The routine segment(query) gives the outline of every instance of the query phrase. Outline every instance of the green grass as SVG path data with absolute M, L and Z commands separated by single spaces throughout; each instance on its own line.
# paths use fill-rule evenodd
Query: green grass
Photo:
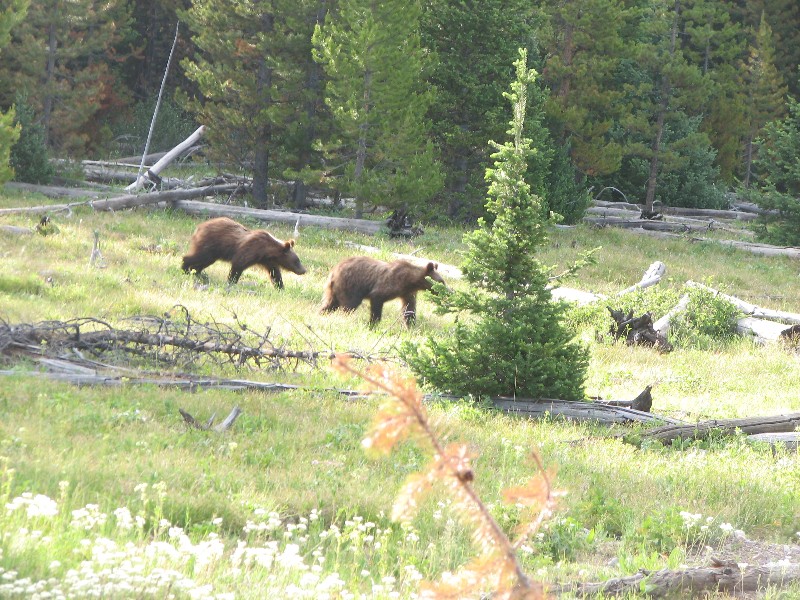
M 0 379 L 0 570 L 0 597 L 29 597 L 42 582 L 65 593 L 106 583 L 106 597 L 164 597 L 166 585 L 180 598 L 207 584 L 222 598 L 307 597 L 412 597 L 419 577 L 436 578 L 467 560 L 473 550 L 444 493 L 435 493 L 412 525 L 389 521 L 393 498 L 406 477 L 427 464 L 426 452 L 409 443 L 387 458 L 373 459 L 364 455 L 360 443 L 378 404 L 374 398 L 349 400 L 329 390 L 359 386 L 322 364 L 272 371 L 205 364 L 202 373 L 302 384 L 303 391 L 277 393 L 204 391 L 193 394 L 157 387 L 79 388 L 22 374 L 33 365 L 7 358 L 5 367 L 20 373 Z M 702 546 L 737 548 L 725 525 L 763 543 L 796 544 L 800 541 L 800 458 L 734 437 L 664 447 L 648 444 L 638 447 L 607 437 L 608 429 L 553 420 L 525 421 L 462 402 L 433 402 L 429 407 L 434 423 L 449 439 L 467 441 L 476 453 L 476 487 L 509 533 L 522 517 L 516 508 L 502 505 L 500 490 L 526 481 L 534 470 L 527 458 L 531 446 L 538 448 L 546 464 L 557 469 L 556 486 L 566 492 L 555 518 L 520 552 L 527 572 L 545 581 L 594 580 L 687 563 L 706 564 L 696 554 Z M 53 217 L 60 231 L 48 237 L 0 234 L 0 318 L 11 324 L 94 316 L 118 325 L 136 314 L 162 316 L 182 304 L 196 320 L 246 326 L 288 349 L 348 351 L 389 359 L 404 373 L 396 354 L 399 344 L 447 330 L 450 319 L 436 314 L 426 295 L 420 296 L 418 326 L 408 331 L 400 323 L 398 301 L 387 305 L 380 326 L 369 329 L 367 305 L 352 314 L 318 315 L 323 282 L 332 265 L 356 253 L 345 241 L 380 247 L 382 255 L 407 251 L 459 266 L 464 252 L 459 229 L 428 227 L 424 236 L 409 242 L 308 228 L 302 229 L 296 250 L 309 272 L 303 276 L 285 275 L 286 290 L 276 291 L 258 268 L 246 271 L 237 287 L 226 285 L 227 264 L 209 267 L 207 289 L 181 272 L 179 263 L 198 220 L 177 212 L 141 210 L 97 214 L 79 209 Z M 594 340 L 599 320 L 579 332 L 592 351 L 586 394 L 616 399 L 631 398 L 653 383 L 654 411 L 689 421 L 800 412 L 798 355 L 736 339 L 701 350 L 686 339 L 669 355 Z M 666 262 L 669 278 L 658 286 L 677 295 L 686 280 L 702 281 L 768 308 L 800 312 L 800 283 L 796 261 L 754 256 L 712 244 L 657 240 L 623 231 L 582 228 L 554 231 L 541 261 L 564 268 L 584 250 L 600 246 L 599 260 L 564 285 L 611 295 L 635 283 L 653 260 Z M 232 429 L 223 434 L 187 430 L 177 410 L 183 408 L 201 420 L 224 415 L 236 404 L 245 410 Z M 56 516 L 28 516 L 25 508 L 36 494 L 46 495 L 59 505 Z M 94 231 L 99 230 L 105 269 L 88 266 Z M 0 207 L 47 203 L 41 199 L 0 195 Z M 0 225 L 32 225 L 33 216 L 0 216 Z M 708 529 L 688 526 L 682 512 L 701 515 Z M 122 508 L 144 521 L 127 529 Z M 168 572 L 161 584 L 149 579 L 156 565 Z M 290 237 L 292 226 L 269 226 L 278 237 Z M 800 598 L 797 589 L 772 597 Z M 19 498 L 17 509 L 1 508 Z M 168 366 L 144 364 L 165 372 Z

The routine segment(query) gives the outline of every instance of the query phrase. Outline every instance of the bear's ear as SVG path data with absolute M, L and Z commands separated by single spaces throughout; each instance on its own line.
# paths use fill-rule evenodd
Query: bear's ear
M 284 243 L 284 251 L 288 251 L 292 248 L 293 248 L 295 244 L 295 240 L 294 239 L 290 239 Z
M 431 273 L 438 268 L 438 265 L 432 262 L 429 262 L 426 267 L 426 273 Z

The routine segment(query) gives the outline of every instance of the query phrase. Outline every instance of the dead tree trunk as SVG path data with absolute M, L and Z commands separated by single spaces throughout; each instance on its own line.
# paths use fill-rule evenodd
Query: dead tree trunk
M 713 432 L 729 435 L 735 434 L 737 430 L 749 435 L 753 434 L 793 432 L 800 424 L 800 413 L 792 413 L 785 415 L 781 415 L 735 419 L 715 420 L 700 422 L 693 425 L 669 425 L 652 429 L 642 433 L 643 438 L 654 439 L 666 444 L 678 439 L 705 439 Z

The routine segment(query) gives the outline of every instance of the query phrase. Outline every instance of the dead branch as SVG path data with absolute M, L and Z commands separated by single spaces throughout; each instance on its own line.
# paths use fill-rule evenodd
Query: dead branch
M 183 320 L 175 321 L 167 317 L 137 317 L 126 321 L 136 325 L 131 328 L 119 328 L 98 319 L 82 318 L 65 322 L 55 321 L 16 325 L 0 322 L 0 354 L 25 353 L 35 355 L 46 353 L 58 354 L 67 350 L 87 351 L 96 355 L 109 352 L 122 352 L 170 364 L 191 365 L 205 358 L 217 363 L 226 362 L 239 367 L 251 362 L 260 367 L 282 368 L 287 363 L 306 363 L 314 366 L 320 356 L 332 357 L 330 352 L 288 350 L 275 345 L 269 338 L 269 330 L 261 335 L 243 327 L 236 328 L 218 323 L 201 323 L 193 320 L 184 307 L 176 307 L 182 314 Z
M 658 284 L 666 272 L 666 265 L 660 261 L 654 261 L 648 268 L 640 281 L 636 284 L 618 293 L 617 296 L 626 294 L 637 290 L 646 288 Z
M 665 569 L 657 571 L 641 570 L 633 575 L 597 583 L 578 583 L 552 586 L 547 591 L 556 594 L 572 594 L 580 596 L 620 596 L 632 593 L 642 593 L 655 598 L 704 596 L 711 592 L 720 592 L 732 594 L 762 590 L 769 586 L 786 586 L 800 581 L 800 565 L 774 566 L 748 566 L 740 567 L 736 562 L 713 558 L 711 566 L 674 570 Z
M 241 407 L 235 406 L 225 420 L 217 425 L 213 426 L 215 415 L 214 413 L 206 424 L 201 423 L 189 413 L 181 408 L 178 409 L 185 422 L 192 428 L 207 431 L 212 430 L 219 432 L 223 432 L 231 428 L 236 419 L 241 415 L 242 411 Z
M 131 192 L 135 191 L 143 186 L 149 181 L 157 181 L 159 173 L 177 157 L 186 150 L 194 146 L 195 142 L 197 142 L 204 133 L 205 126 L 201 125 L 185 140 L 172 149 L 155 164 L 146 171 L 146 173 L 138 177 L 135 182 L 126 187 L 126 191 Z

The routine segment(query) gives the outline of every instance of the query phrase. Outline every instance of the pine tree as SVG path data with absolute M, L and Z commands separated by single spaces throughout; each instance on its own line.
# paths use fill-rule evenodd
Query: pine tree
M 48 184 L 52 178 L 54 170 L 50 161 L 44 137 L 44 130 L 40 123 L 35 122 L 35 115 L 25 95 L 17 93 L 15 105 L 16 113 L 15 122 L 19 125 L 20 131 L 19 139 L 11 149 L 10 163 L 15 173 L 15 177 L 17 181 L 39 184 Z
M 745 76 L 747 95 L 746 105 L 749 122 L 744 143 L 744 167 L 743 186 L 750 187 L 752 176 L 752 168 L 754 156 L 755 140 L 767 123 L 780 118 L 785 114 L 785 99 L 788 89 L 774 65 L 774 47 L 771 29 L 767 23 L 763 11 L 760 24 L 745 67 L 746 71 Z
M 190 98 L 182 96 L 183 103 L 198 115 L 198 121 L 206 125 L 213 157 L 231 162 L 253 173 L 252 197 L 257 207 L 272 206 L 268 179 L 283 173 L 289 162 L 286 139 L 290 125 L 301 117 L 306 58 L 301 50 L 310 38 L 313 21 L 309 16 L 315 12 L 316 4 L 310 0 L 275 0 L 256 2 L 244 0 L 196 0 L 188 11 L 180 13 L 192 32 L 197 53 L 181 62 L 187 76 L 196 86 L 199 93 Z
M 11 149 L 19 137 L 20 127 L 14 124 L 15 112 L 13 108 L 4 113 L 0 112 L 0 184 L 5 183 L 14 175 L 13 169 L 9 167 L 9 158 Z M 0 13 L 0 50 L 10 42 L 10 31 L 24 18 L 30 0 L 14 0 L 6 5 Z
M 625 108 L 622 91 L 617 87 L 614 77 L 626 55 L 623 33 L 631 18 L 630 9 L 618 0 L 548 0 L 542 3 L 549 19 L 543 42 L 547 57 L 544 67 L 545 80 L 553 90 L 548 102 L 548 115 L 558 123 L 562 143 L 570 141 L 570 155 L 579 173 L 585 176 L 596 176 L 612 173 L 619 169 L 622 156 L 621 144 L 609 135 L 614 122 Z
M 535 71 L 527 69 L 527 51 L 520 50 L 520 58 L 515 62 L 516 78 L 506 96 L 512 104 L 511 141 L 501 144 L 493 142 L 495 167 L 486 171 L 490 189 L 486 209 L 493 218 L 491 225 L 480 218 L 479 229 L 464 237 L 468 247 L 463 273 L 471 286 L 469 290 L 438 294 L 434 299 L 442 311 L 457 314 L 457 321 L 452 331 L 445 339 L 430 337 L 423 346 L 404 346 L 406 358 L 414 371 L 438 389 L 458 394 L 493 395 L 579 399 L 583 396 L 583 386 L 588 360 L 585 349 L 571 342 L 571 336 L 562 326 L 563 305 L 553 302 L 548 288 L 548 272 L 535 257 L 535 250 L 545 243 L 547 222 L 542 218 L 542 200 L 531 192 L 525 178 L 529 158 L 536 152 L 523 134 L 528 90 L 535 80 Z
M 111 135 L 108 124 L 128 101 L 127 93 L 114 72 L 113 65 L 124 60 L 131 50 L 128 44 L 130 18 L 125 0 L 77 0 L 70 2 L 43 0 L 31 3 L 26 19 L 12 32 L 13 41 L 0 55 L 0 93 L 5 94 L 0 100 L 10 103 L 17 91 L 27 95 L 45 131 L 46 141 L 50 147 L 65 153 L 81 154 L 99 147 L 108 142 Z
M 513 77 L 512 63 L 516 60 L 518 47 L 530 47 L 535 39 L 533 4 L 527 0 L 483 0 L 479 3 L 448 0 L 431 0 L 426 2 L 422 18 L 422 44 L 435 58 L 429 72 L 428 81 L 437 88 L 436 100 L 429 110 L 435 142 L 441 153 L 445 174 L 445 186 L 436 205 L 450 216 L 473 220 L 482 215 L 486 196 L 486 184 L 482 176 L 491 164 L 488 140 L 502 138 L 507 127 L 503 96 L 507 81 Z
M 330 168 L 339 189 L 355 198 L 357 218 L 361 216 L 365 205 L 380 205 L 392 208 L 421 208 L 441 188 L 442 178 L 427 131 L 425 116 L 433 97 L 422 80 L 425 63 L 424 52 L 420 44 L 419 25 L 421 10 L 419 1 L 395 0 L 380 3 L 364 0 L 341 0 L 336 13 L 328 13 L 323 26 L 318 26 L 314 34 L 315 55 L 324 67 L 327 78 L 326 101 L 336 122 L 336 140 L 328 140 Z

